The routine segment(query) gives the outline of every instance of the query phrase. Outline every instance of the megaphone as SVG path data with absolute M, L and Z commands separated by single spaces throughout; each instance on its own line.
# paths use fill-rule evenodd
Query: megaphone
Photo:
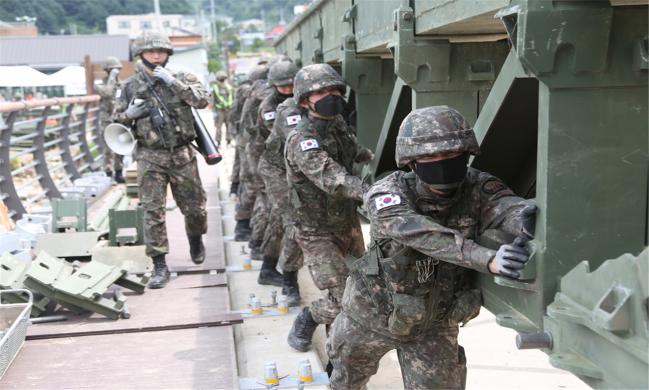
M 135 147 L 136 141 L 128 127 L 118 123 L 111 123 L 104 130 L 104 139 L 107 146 L 115 153 L 121 155 L 130 155 Z

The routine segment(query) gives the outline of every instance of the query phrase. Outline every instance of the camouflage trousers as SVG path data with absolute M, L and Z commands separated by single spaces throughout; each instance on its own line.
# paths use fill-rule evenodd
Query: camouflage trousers
M 226 142 L 230 143 L 231 139 L 231 133 L 229 127 L 230 127 L 229 114 L 230 111 L 226 109 L 216 109 L 215 112 L 216 115 L 214 119 L 215 127 L 215 139 L 220 145 L 222 142 L 222 136 L 223 132 L 222 129 L 224 125 L 226 128 L 225 130 Z
M 314 320 L 320 324 L 331 324 L 340 311 L 346 279 L 349 273 L 345 263 L 345 258 L 350 255 L 360 257 L 364 252 L 364 244 L 359 222 L 355 221 L 348 229 L 340 232 L 330 233 L 305 232 L 298 227 L 295 236 L 296 241 L 302 250 L 304 261 L 308 268 L 313 281 L 317 288 L 327 292 L 326 296 L 310 303 L 310 311 Z
M 166 209 L 167 185 L 170 184 L 173 197 L 185 218 L 185 228 L 187 235 L 196 236 L 206 234 L 207 228 L 206 195 L 202 185 L 198 170 L 196 159 L 194 158 L 179 165 L 163 166 L 144 159 L 138 158 L 137 160 L 140 203 L 144 211 L 144 232 L 147 257 L 169 253 L 169 247 L 166 226 Z
M 288 206 L 288 185 L 286 179 L 286 170 L 276 166 L 269 162 L 262 156 L 258 166 L 259 171 L 264 181 L 268 203 L 270 207 L 269 220 L 264 237 L 264 242 L 262 246 L 265 255 L 275 257 L 279 257 L 279 262 L 281 270 L 291 272 L 298 271 L 303 265 L 303 258 L 301 249 L 295 240 L 295 230 L 293 221 L 290 220 Z
M 269 209 L 265 192 L 259 190 L 257 194 L 250 223 L 252 230 L 250 242 L 262 245 L 264 238 L 265 231 L 268 225 Z
M 380 359 L 388 352 L 396 348 L 402 373 L 404 388 L 409 389 L 464 389 L 466 382 L 466 361 L 464 350 L 458 343 L 458 325 L 429 330 L 408 341 L 391 338 L 377 333 L 353 319 L 343 311 L 332 324 L 326 346 L 327 353 L 333 366 L 333 372 L 330 378 L 330 385 L 333 390 L 341 389 L 350 390 L 364 388 L 371 376 L 377 372 Z

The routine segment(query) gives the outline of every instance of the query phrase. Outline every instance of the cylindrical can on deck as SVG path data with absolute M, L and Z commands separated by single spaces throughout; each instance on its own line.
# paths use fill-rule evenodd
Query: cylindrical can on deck
M 278 312 L 283 313 L 287 313 L 289 310 L 287 303 L 287 296 L 282 294 L 283 295 L 280 295 L 278 300 L 277 307 Z
M 302 361 L 299 363 L 299 367 L 298 376 L 300 381 L 305 382 L 312 382 L 313 380 L 312 368 L 309 359 Z
M 264 374 L 264 380 L 267 385 L 278 385 L 279 383 L 279 379 L 278 374 L 277 367 L 275 362 L 271 362 L 266 364 L 265 363 Z
M 252 269 L 251 257 L 247 256 L 243 258 L 243 269 L 248 270 Z
M 255 296 L 252 300 L 251 311 L 254 314 L 261 314 L 262 312 L 262 308 L 260 298 L 256 297 Z

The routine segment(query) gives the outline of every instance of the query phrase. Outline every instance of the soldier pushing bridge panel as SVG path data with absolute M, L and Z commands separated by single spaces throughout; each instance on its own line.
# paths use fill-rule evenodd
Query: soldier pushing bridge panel
M 209 94 L 192 73 L 172 72 L 165 67 L 173 49 L 168 38 L 160 33 L 144 33 L 136 39 L 133 46 L 133 55 L 138 58 L 136 65 L 136 73 L 124 82 L 115 120 L 132 128 L 137 144 L 134 156 L 138 164 L 138 179 L 140 202 L 144 210 L 144 232 L 147 255 L 152 257 L 154 264 L 154 273 L 149 288 L 163 288 L 170 279 L 165 257 L 169 250 L 166 226 L 166 190 L 169 183 L 174 198 L 185 218 L 185 227 L 190 246 L 190 258 L 196 265 L 205 261 L 205 250 L 201 236 L 207 232 L 206 195 L 202 185 L 194 151 L 190 144 L 197 136 L 191 107 L 204 108 L 209 104 Z
M 458 326 L 477 316 L 482 303 L 480 291 L 470 285 L 471 270 L 517 279 L 530 256 L 526 244 L 533 236 L 536 208 L 535 202 L 517 196 L 498 178 L 467 166 L 469 156 L 479 154 L 479 148 L 473 130 L 459 112 L 446 106 L 434 106 L 413 111 L 402 122 L 396 142 L 395 160 L 399 167 L 409 167 L 411 172 L 398 171 L 375 183 L 364 196 L 364 206 L 371 220 L 371 246 L 364 256 L 352 263 L 342 303 L 342 311 L 333 323 L 327 345 L 327 351 L 333 366 L 331 385 L 333 389 L 361 389 L 377 371 L 381 357 L 391 350 L 397 349 L 405 389 L 464 388 L 466 380 L 466 359 L 464 350 L 458 343 Z M 473 241 L 487 229 L 499 229 L 517 237 L 513 243 L 502 245 L 496 252 Z

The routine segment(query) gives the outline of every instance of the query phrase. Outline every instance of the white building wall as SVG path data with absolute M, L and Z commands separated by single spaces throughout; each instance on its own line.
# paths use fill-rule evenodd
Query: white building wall
M 161 29 L 157 25 L 157 19 L 155 14 L 145 14 L 141 15 L 113 15 L 106 18 L 107 32 L 110 35 L 124 34 L 129 36 L 132 40 L 146 31 L 157 31 L 161 30 L 165 35 L 180 35 L 177 29 L 184 29 L 202 35 L 204 32 L 195 17 L 191 16 L 175 14 L 166 14 L 160 15 Z
M 198 78 L 206 87 L 208 84 L 208 77 L 209 73 L 207 67 L 208 60 L 206 48 L 200 48 L 183 51 L 176 51 L 170 58 L 167 67 L 173 70 L 179 71 L 190 72 L 198 77 Z

